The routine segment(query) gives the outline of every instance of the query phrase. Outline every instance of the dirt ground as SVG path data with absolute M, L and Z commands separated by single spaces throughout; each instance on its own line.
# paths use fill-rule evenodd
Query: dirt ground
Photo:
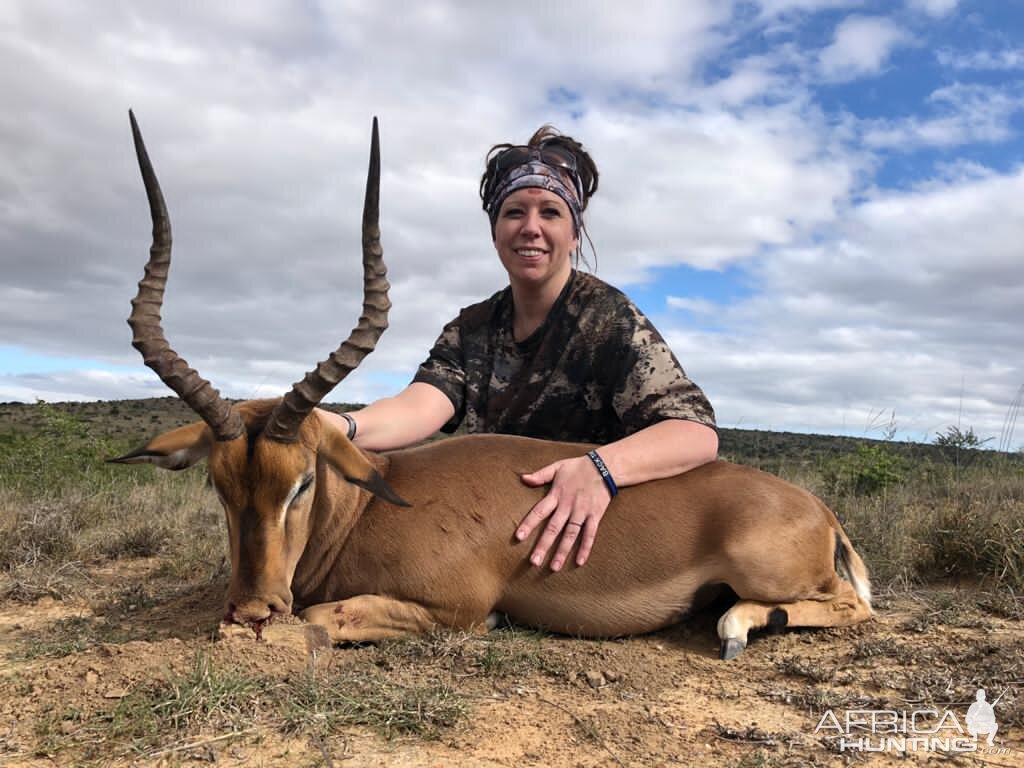
M 122 562 L 92 576 L 97 585 L 95 599 L 0 605 L 0 765 L 447 766 L 815 766 L 925 764 L 1024 766 L 1024 624 L 1019 603 L 972 589 L 939 588 L 879 596 L 877 619 L 854 628 L 758 635 L 738 660 L 719 662 L 712 614 L 654 635 L 618 640 L 588 641 L 498 629 L 487 638 L 446 636 L 426 644 L 308 650 L 298 620 L 270 627 L 261 643 L 249 631 L 218 631 L 224 583 L 190 586 L 154 598 L 145 591 L 149 560 Z M 207 725 L 181 735 L 156 734 L 135 742 L 115 735 L 124 702 L 157 682 L 185 674 L 199 659 L 281 685 L 310 673 L 326 681 L 345 674 L 372 676 L 401 686 L 439 680 L 464 707 L 464 716 L 425 735 L 390 733 L 375 725 L 348 725 L 317 731 L 289 730 L 257 707 L 230 728 Z M 814 731 L 829 709 L 840 723 L 851 710 L 952 711 L 961 724 L 978 687 L 985 687 L 1000 727 L 992 749 L 961 755 L 921 751 L 869 754 L 840 748 L 835 728 Z

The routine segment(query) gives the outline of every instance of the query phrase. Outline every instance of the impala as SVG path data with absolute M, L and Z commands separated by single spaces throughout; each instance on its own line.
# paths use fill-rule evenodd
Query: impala
M 380 160 L 377 124 L 374 119 L 362 228 L 365 303 L 358 325 L 339 347 L 282 398 L 230 404 L 170 347 L 162 330 L 160 312 L 170 262 L 171 232 L 166 206 L 134 116 L 129 116 L 153 224 L 153 244 L 129 319 L 135 346 L 148 364 L 203 420 L 162 434 L 133 452 L 112 461 L 181 470 L 204 459 L 226 515 L 232 568 L 226 610 L 227 619 L 259 629 L 276 615 L 293 612 L 326 629 L 332 641 L 372 641 L 424 632 L 438 626 L 487 629 L 502 612 L 518 622 L 558 632 L 597 637 L 650 632 L 677 622 L 693 608 L 697 596 L 727 585 L 739 598 L 717 623 L 722 659 L 732 658 L 745 648 L 749 631 L 767 626 L 841 626 L 863 621 L 872 614 L 867 570 L 833 513 L 813 495 L 766 473 L 718 460 L 678 476 L 622 489 L 609 508 L 588 565 L 555 572 L 529 565 L 533 541 L 516 542 L 513 535 L 519 520 L 545 492 L 520 483 L 520 474 L 587 450 L 586 446 L 490 434 L 458 437 L 383 455 L 360 450 L 315 407 L 371 351 L 386 327 L 390 305 L 378 225 Z

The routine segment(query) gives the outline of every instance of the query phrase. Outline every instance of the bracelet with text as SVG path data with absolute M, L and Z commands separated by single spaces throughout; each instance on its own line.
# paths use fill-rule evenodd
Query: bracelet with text
M 585 455 L 590 459 L 601 476 L 610 493 L 613 498 L 618 494 L 618 489 L 610 472 L 596 450 L 591 450 Z

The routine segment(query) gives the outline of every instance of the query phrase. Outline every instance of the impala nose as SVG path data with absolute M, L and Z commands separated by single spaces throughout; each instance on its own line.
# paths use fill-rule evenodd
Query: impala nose
M 227 608 L 227 617 L 239 624 L 250 624 L 264 622 L 270 619 L 277 614 L 286 614 L 290 612 L 290 599 L 286 601 L 277 595 L 269 598 L 256 596 L 235 600 L 229 601 Z

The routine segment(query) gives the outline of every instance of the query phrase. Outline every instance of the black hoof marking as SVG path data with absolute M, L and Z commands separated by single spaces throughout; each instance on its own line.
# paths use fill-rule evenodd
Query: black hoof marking
M 789 620 L 787 610 L 780 608 L 776 608 L 769 614 L 767 626 L 770 632 L 775 633 L 780 632 L 788 626 Z

